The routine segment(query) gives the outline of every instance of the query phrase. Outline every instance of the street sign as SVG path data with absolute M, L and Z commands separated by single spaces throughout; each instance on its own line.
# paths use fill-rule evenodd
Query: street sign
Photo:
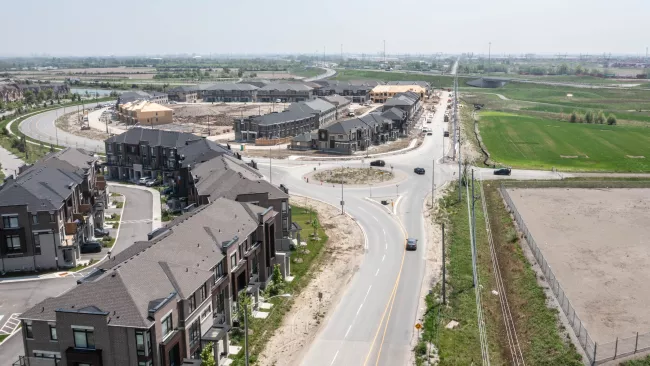
M 340 200 L 340 205 L 343 206 L 344 206 L 345 202 L 342 200 L 341 202 Z
M 415 326 L 416 329 L 420 330 L 422 327 L 423 326 L 419 323 L 416 323 Z

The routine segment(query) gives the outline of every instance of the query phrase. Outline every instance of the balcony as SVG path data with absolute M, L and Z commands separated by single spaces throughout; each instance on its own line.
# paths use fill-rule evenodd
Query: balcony
M 78 228 L 78 224 L 75 222 L 66 222 L 65 225 L 65 233 L 66 237 L 70 235 L 71 236 L 72 236 L 76 235 Z
M 80 204 L 79 207 L 79 213 L 83 215 L 87 214 L 91 212 L 92 206 L 91 204 Z

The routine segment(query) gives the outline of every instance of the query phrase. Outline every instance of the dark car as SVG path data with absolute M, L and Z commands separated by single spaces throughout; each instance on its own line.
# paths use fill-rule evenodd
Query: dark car
M 96 253 L 101 252 L 102 248 L 102 244 L 100 242 L 94 241 L 91 241 L 87 242 L 83 242 L 80 247 L 80 251 L 82 254 L 85 253 Z
M 108 230 L 101 228 L 95 228 L 94 231 L 94 236 L 97 237 L 102 237 L 107 236 L 110 234 Z
M 511 169 L 509 168 L 502 168 L 494 170 L 494 175 L 499 175 L 510 176 L 511 174 Z
M 427 134 L 428 136 L 432 136 L 434 134 L 432 132 L 428 132 Z
M 408 238 L 406 242 L 406 250 L 416 250 L 417 248 L 417 239 L 412 238 Z
M 443 136 L 444 137 L 449 137 L 449 131 L 444 131 Z
M 415 168 L 414 171 L 416 174 L 423 175 L 425 174 L 425 169 L 423 168 L 417 167 L 419 168 Z
M 385 161 L 381 160 L 375 160 L 370 162 L 370 166 L 375 166 L 384 167 L 385 165 Z

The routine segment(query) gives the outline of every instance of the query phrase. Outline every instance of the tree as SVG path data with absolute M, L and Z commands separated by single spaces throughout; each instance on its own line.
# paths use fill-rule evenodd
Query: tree
M 226 67 L 224 69 L 223 67 L 223 72 L 226 74 L 230 74 L 230 70 L 231 72 L 230 68 Z
M 33 92 L 29 91 L 26 91 L 23 95 L 24 99 L 26 104 L 30 105 L 34 103 L 36 99 Z
M 46 89 L 45 91 L 46 99 L 48 100 L 52 100 L 54 95 L 54 93 L 52 89 Z
M 584 74 L 585 71 L 582 65 L 578 65 L 576 68 L 575 73 L 578 75 Z
M 601 109 L 596 115 L 595 119 L 595 123 L 598 124 L 603 124 L 606 122 L 606 118 L 604 113 Z
M 244 326 L 245 316 L 250 320 L 252 315 L 252 308 L 251 310 L 252 301 L 249 295 L 247 294 L 245 289 L 239 292 L 237 301 L 238 305 L 237 312 L 237 316 L 241 326 Z
M 617 124 L 617 120 L 615 115 L 611 114 L 609 114 L 609 116 L 607 118 L 607 124 L 610 125 L 615 125 Z
M 244 68 L 239 68 L 238 71 L 238 77 L 241 77 L 239 78 L 243 77 L 245 70 Z
M 569 70 L 568 65 L 565 63 L 564 63 L 559 67 L 558 72 L 558 74 L 563 75 L 564 75 L 568 74 Z
M 570 116 L 570 120 L 568 120 L 572 123 L 576 123 L 578 120 L 578 113 L 575 111 L 573 111 Z
M 589 110 L 585 113 L 585 122 L 589 124 L 593 123 L 594 121 L 594 116 L 593 111 Z
M 202 350 L 201 353 L 201 361 L 202 361 L 201 365 L 204 366 L 213 366 L 217 365 L 215 363 L 213 350 L 213 346 L 212 342 L 208 342 Z

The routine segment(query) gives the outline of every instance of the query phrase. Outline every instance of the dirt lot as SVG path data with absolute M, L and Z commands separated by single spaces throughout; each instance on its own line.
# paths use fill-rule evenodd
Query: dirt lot
M 93 129 L 81 130 L 82 125 L 87 125 L 87 122 L 83 123 L 79 117 L 81 115 L 76 112 L 72 112 L 59 117 L 56 121 L 56 126 L 61 129 L 72 134 L 92 139 L 99 140 L 105 140 L 109 136 L 104 132 Z
M 362 259 L 365 238 L 359 226 L 347 215 L 341 215 L 337 208 L 318 201 L 300 197 L 292 196 L 291 203 L 302 206 L 312 206 L 318 213 L 319 219 L 329 238 L 321 267 L 313 270 L 317 273 L 300 295 L 295 297 L 295 302 L 281 325 L 270 339 L 258 360 L 258 365 L 269 366 L 297 365 L 322 326 L 329 318 L 332 305 L 336 304 L 345 291 L 346 287 L 359 266 Z M 325 314 L 325 321 L 317 321 L 316 314 L 319 308 L 317 295 L 319 291 L 323 292 L 323 298 L 320 307 L 320 312 Z
M 540 249 L 593 340 L 599 343 L 600 354 L 614 351 L 600 344 L 615 341 L 616 337 L 629 337 L 650 331 L 650 315 L 647 311 L 650 295 L 646 284 L 650 282 L 650 273 L 647 269 L 650 264 L 650 224 L 650 189 L 582 189 L 549 188 L 545 189 L 508 189 L 513 201 Z M 639 348 L 650 345 L 639 336 Z M 619 343 L 619 352 L 623 346 Z

